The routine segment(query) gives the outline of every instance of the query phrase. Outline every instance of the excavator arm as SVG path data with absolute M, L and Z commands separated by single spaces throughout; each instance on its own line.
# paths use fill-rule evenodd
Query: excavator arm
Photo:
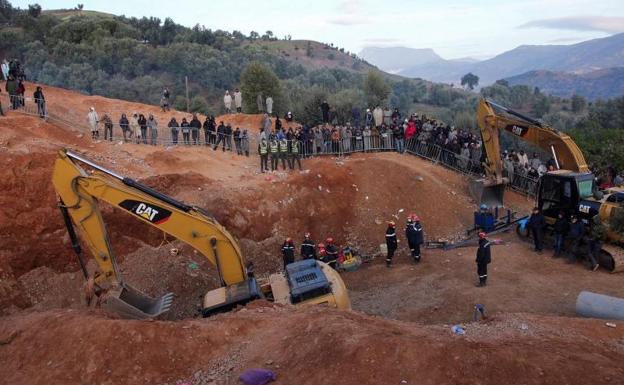
M 98 287 L 105 287 L 108 292 L 105 304 L 112 310 L 130 318 L 147 318 L 156 316 L 167 310 L 171 304 L 173 294 L 168 294 L 160 298 L 150 298 L 125 282 L 117 265 L 117 260 L 113 252 L 99 208 L 99 201 L 103 201 L 168 234 L 188 244 L 205 256 L 217 268 L 222 286 L 227 287 L 246 284 L 248 280 L 241 251 L 231 234 L 214 219 L 201 209 L 187 205 L 139 183 L 129 178 L 125 178 L 94 163 L 73 152 L 61 150 L 55 163 L 53 173 L 53 183 L 72 238 L 74 249 L 79 253 L 80 249 L 71 225 L 75 225 L 100 269 L 93 278 Z M 87 164 L 93 171 L 87 172 L 78 163 Z M 80 258 L 83 271 L 87 275 L 84 261 Z
M 551 154 L 555 160 L 558 169 L 565 169 L 581 173 L 590 172 L 585 160 L 581 151 L 574 141 L 567 135 L 539 121 L 529 117 L 489 100 L 481 99 L 477 111 L 477 118 L 483 142 L 483 149 L 486 155 L 486 159 L 483 163 L 486 179 L 477 181 L 471 187 L 472 194 L 480 202 L 492 205 L 502 205 L 502 195 L 504 191 L 504 186 L 508 181 L 503 178 L 503 167 L 501 157 L 500 136 L 501 132 L 506 131 L 526 142 L 531 143 Z

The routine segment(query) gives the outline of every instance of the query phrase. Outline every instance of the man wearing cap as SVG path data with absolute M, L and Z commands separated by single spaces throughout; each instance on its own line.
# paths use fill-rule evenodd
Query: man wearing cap
M 392 259 L 397 248 L 398 244 L 395 227 L 396 227 L 395 221 L 389 221 L 385 234 L 387 249 L 386 266 L 391 268 L 392 263 Z
M 479 244 L 476 257 L 477 269 L 477 273 L 479 278 L 479 282 L 478 287 L 482 287 L 486 286 L 487 276 L 487 266 L 491 261 L 490 241 L 486 239 L 486 232 L 479 232 Z
M 284 269 L 285 271 L 287 265 L 293 263 L 295 260 L 295 247 L 292 238 L 288 237 L 283 244 L 281 249 L 283 257 Z
M 316 247 L 314 242 L 311 238 L 310 232 L 306 232 L 304 236 L 304 240 L 302 242 L 300 252 L 302 259 L 315 259 L 316 257 Z
M 415 214 L 410 214 L 407 221 L 406 232 L 406 236 L 411 253 L 412 259 L 413 257 L 415 263 L 419 263 L 421 258 L 420 251 L 420 246 L 424 241 L 422 225 L 421 226 L 419 217 Z

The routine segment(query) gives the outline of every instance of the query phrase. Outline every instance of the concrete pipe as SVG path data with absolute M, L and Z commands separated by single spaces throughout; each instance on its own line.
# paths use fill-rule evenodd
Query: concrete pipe
M 576 303 L 576 313 L 581 316 L 586 317 L 619 320 L 624 320 L 624 299 L 585 291 L 584 291 L 579 294 Z

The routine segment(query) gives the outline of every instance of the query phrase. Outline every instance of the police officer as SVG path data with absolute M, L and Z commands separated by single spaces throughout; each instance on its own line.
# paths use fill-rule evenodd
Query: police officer
M 316 248 L 315 244 L 313 240 L 311 240 L 311 236 L 309 232 L 304 233 L 304 239 L 302 242 L 300 252 L 302 259 L 315 259 L 316 257 Z
M 531 231 L 534 243 L 535 251 L 542 254 L 543 244 L 544 229 L 546 225 L 545 218 L 541 211 L 538 207 L 535 207 L 530 217 L 528 222 L 528 226 Z
M 300 142 L 296 138 L 291 141 L 291 144 L 289 154 L 289 158 L 288 160 L 290 169 L 294 169 L 294 165 L 296 160 L 300 171 L 302 168 L 300 157 Z
M 419 263 L 421 258 L 420 251 L 420 247 L 424 240 L 422 225 L 420 223 L 420 218 L 414 214 L 410 214 L 407 224 L 406 229 L 406 236 L 411 253 L 413 259 L 415 263 Z
M 258 152 L 260 156 L 261 166 L 261 173 L 268 171 L 268 156 L 269 148 L 266 139 L 262 138 L 259 144 L 258 148 Z
M 396 225 L 394 221 L 389 221 L 385 234 L 387 249 L 386 266 L 391 268 L 392 263 L 392 259 L 397 248 L 398 244 L 396 233 L 396 228 L 395 230 Z
M 286 170 L 286 162 L 288 155 L 288 142 L 285 136 L 283 138 L 279 140 L 279 157 L 281 160 L 283 170 Z
M 334 269 L 336 269 L 337 265 L 338 253 L 338 249 L 334 242 L 333 238 L 330 237 L 326 239 L 326 244 L 325 249 L 326 255 L 323 261 L 333 268 Z
M 481 287 L 486 286 L 487 276 L 487 266 L 491 261 L 490 241 L 486 239 L 486 233 L 480 231 L 479 236 L 479 244 L 476 256 L 477 269 L 477 273 L 479 278 L 479 284 L 476 286 Z
M 295 262 L 295 247 L 292 238 L 288 237 L 283 244 L 281 249 L 282 251 L 284 267 L 284 270 L 286 270 L 286 266 L 291 263 Z
M 269 146 L 271 161 L 271 171 L 276 171 L 278 166 L 279 148 L 278 142 L 274 137 L 270 139 Z
M 590 269 L 595 272 L 599 267 L 598 260 L 602 246 L 603 241 L 606 235 L 606 228 L 602 223 L 600 218 L 597 214 L 596 216 L 592 218 L 591 228 L 590 230 L 588 248 L 588 259 L 590 263 Z
M 579 245 L 581 244 L 583 236 L 585 232 L 585 228 L 583 222 L 579 220 L 577 216 L 572 216 L 568 234 L 567 236 L 570 240 L 570 245 L 568 251 L 568 259 L 566 262 L 571 264 L 576 262 L 576 256 L 578 252 Z

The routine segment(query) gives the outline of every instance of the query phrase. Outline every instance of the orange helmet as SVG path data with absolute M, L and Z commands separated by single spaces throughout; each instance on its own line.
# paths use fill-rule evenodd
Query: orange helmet
M 333 238 L 329 237 L 326 239 L 326 241 L 329 245 L 330 244 L 334 242 Z
M 486 237 L 486 233 L 484 232 L 479 232 L 478 236 L 482 239 Z

